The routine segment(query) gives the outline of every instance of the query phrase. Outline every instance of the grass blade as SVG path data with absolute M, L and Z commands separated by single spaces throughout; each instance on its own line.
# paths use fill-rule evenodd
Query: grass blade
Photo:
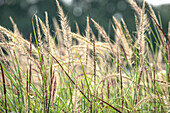
M 6 90 L 5 81 L 5 77 L 2 65 L 1 66 L 1 62 L 0 65 L 2 74 L 3 84 L 4 92 L 5 104 L 5 109 L 6 113 L 7 113 L 7 103 L 6 92 L 7 94 Z

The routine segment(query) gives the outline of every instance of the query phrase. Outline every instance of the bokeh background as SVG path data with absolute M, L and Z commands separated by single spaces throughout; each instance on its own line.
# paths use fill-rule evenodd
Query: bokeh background
M 82 35 L 85 34 L 84 31 L 86 27 L 86 18 L 88 15 L 91 19 L 92 18 L 102 26 L 103 26 L 110 36 L 113 39 L 114 35 L 111 25 L 113 23 L 112 16 L 114 16 L 118 19 L 119 19 L 123 18 L 125 21 L 127 25 L 130 32 L 132 33 L 136 30 L 135 29 L 134 10 L 131 8 L 130 4 L 128 4 L 126 0 L 59 0 L 60 4 L 62 7 L 65 13 L 68 17 L 69 23 L 72 29 L 72 31 L 76 32 L 75 22 L 77 22 L 80 28 Z M 52 22 L 52 17 L 59 19 L 58 15 L 58 11 L 55 0 L 0 0 L 0 25 L 12 30 L 12 25 L 9 19 L 9 16 L 11 16 L 17 24 L 19 29 L 23 36 L 23 37 L 28 38 L 30 33 L 32 32 L 32 16 L 36 13 L 42 20 L 46 20 L 44 18 L 44 12 L 47 11 L 49 16 L 50 26 L 50 30 L 53 35 L 54 31 L 54 28 Z M 153 8 L 155 11 L 156 15 L 160 15 L 161 20 L 163 28 L 166 34 L 167 32 L 168 27 L 168 23 L 170 20 L 170 4 L 166 4 L 158 6 L 157 6 Z M 142 0 L 137 0 L 138 5 L 142 5 Z M 90 24 L 91 27 L 94 27 L 92 21 Z M 95 29 L 94 31 L 97 36 L 97 32 Z

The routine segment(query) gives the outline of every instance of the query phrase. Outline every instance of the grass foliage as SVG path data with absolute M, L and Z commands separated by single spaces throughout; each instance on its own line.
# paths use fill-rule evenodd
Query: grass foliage
M 168 112 L 169 108 L 169 94 L 168 89 L 169 85 L 170 42 L 170 27 L 169 25 L 168 35 L 162 30 L 161 22 L 157 18 L 151 6 L 144 2 L 141 8 L 132 0 L 128 0 L 135 12 L 135 16 L 136 31 L 132 34 L 130 34 L 123 19 L 120 21 L 113 17 L 113 22 L 112 26 L 115 35 L 114 40 L 111 40 L 107 33 L 94 19 L 87 17 L 87 25 L 84 34 L 80 32 L 78 24 L 76 22 L 77 33 L 72 32 L 67 19 L 58 1 L 56 0 L 60 20 L 53 19 L 55 30 L 55 36 L 51 36 L 48 20 L 48 13 L 45 11 L 45 22 L 35 15 L 34 15 L 32 20 L 33 34 L 30 34 L 30 40 L 25 40 L 11 17 L 10 18 L 13 25 L 13 31 L 12 31 L 0 26 L 0 73 L 1 77 L 0 82 L 0 112 L 36 112 L 47 112 L 51 113 L 62 112 L 125 112 Z M 94 25 L 100 34 L 97 37 L 93 32 L 90 23 Z M 35 39 L 35 43 L 31 41 Z

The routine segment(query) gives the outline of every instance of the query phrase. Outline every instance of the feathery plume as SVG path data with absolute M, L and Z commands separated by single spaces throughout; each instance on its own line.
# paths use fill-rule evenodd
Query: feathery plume
M 47 47 L 50 48 L 53 54 L 55 54 L 57 49 L 56 46 L 54 39 L 52 37 L 47 29 L 47 28 L 40 18 L 39 17 L 39 21 L 42 29 L 45 36 L 47 37 L 49 38 L 45 40 L 49 41 L 47 43 Z M 48 23 L 47 21 L 46 23 Z M 49 36 L 47 36 L 47 35 L 48 35 Z M 48 43 L 49 43 L 49 44 L 48 45 Z M 48 47 L 48 46 L 49 46 L 50 47 Z
M 8 40 L 16 41 L 14 40 L 18 40 L 20 41 L 17 41 L 21 43 L 17 46 L 21 46 L 22 49 L 27 49 L 25 47 L 25 46 L 29 47 L 30 43 L 22 37 L 19 35 L 15 36 L 17 35 L 15 34 L 9 30 L 8 30 L 5 28 L 1 26 L 0 27 L 0 31 L 4 34 L 10 39 Z M 37 49 L 33 46 L 32 47 L 33 52 L 37 53 Z M 27 51 L 26 53 L 28 53 Z M 24 45 L 23 46 L 23 44 L 24 44 Z M 26 51 L 27 50 L 25 50 L 25 51 Z
M 90 40 L 90 28 L 89 21 L 89 17 L 87 15 L 87 19 L 86 32 L 86 36 L 87 40 Z M 87 70 L 88 63 L 89 49 L 89 45 L 90 44 L 86 43 L 86 68 Z
M 57 86 L 57 78 L 56 78 L 55 74 L 53 74 L 52 95 L 51 95 L 51 103 L 53 104 L 51 106 L 53 107 L 54 104 L 54 100 L 55 100 L 56 86 Z M 54 72 L 55 73 L 55 72 Z
M 64 43 L 67 49 L 69 62 L 71 62 L 71 53 L 70 48 L 72 44 L 72 36 L 68 34 L 70 33 L 68 32 L 71 32 L 71 29 L 69 25 L 68 24 L 67 17 L 65 16 L 63 11 L 58 1 L 59 0 L 56 0 L 57 5 L 59 10 L 60 19 L 61 25 L 63 31 Z M 68 63 L 68 71 L 69 73 L 69 68 L 71 68 L 71 63 Z
M 121 19 L 122 22 L 125 30 L 126 32 L 126 34 L 130 43 L 132 44 L 132 38 L 129 32 L 125 23 L 123 19 Z
M 11 16 L 9 17 L 12 24 L 13 24 L 14 34 L 20 35 L 21 36 L 20 32 L 19 31 L 17 26 Z
M 115 23 L 116 27 L 119 31 L 120 35 L 117 36 L 121 36 L 118 38 L 120 38 L 122 42 L 125 49 L 125 54 L 126 52 L 128 62 L 131 63 L 132 53 L 132 51 L 129 46 L 128 41 L 127 41 L 123 32 L 121 28 L 120 23 L 119 24 L 117 20 L 113 15 L 113 19 Z M 117 32 L 117 34 L 118 34 L 118 33 Z
M 114 54 L 113 47 L 111 42 L 108 36 L 107 35 L 107 34 L 103 28 L 91 18 L 92 22 L 96 25 L 95 26 L 98 30 L 105 40 L 105 41 L 109 43 L 112 53 L 113 54 Z
M 51 45 L 50 42 L 50 30 L 48 20 L 48 14 L 49 13 L 45 12 L 46 26 L 46 32 L 47 30 L 46 34 L 47 48 L 48 51 L 52 51 L 49 49 L 51 48 L 50 45 Z M 47 54 L 47 56 L 48 62 L 47 63 L 49 67 L 49 54 Z M 54 41 L 53 40 L 53 42 L 54 42 Z M 54 44 L 55 46 L 55 43 Z
M 80 34 L 80 30 L 77 22 L 75 22 L 77 34 Z
M 140 6 L 139 8 L 138 6 L 134 0 L 127 0 L 131 5 L 136 12 L 139 17 L 141 18 L 141 16 L 143 12 L 143 10 L 142 12 L 143 8 L 141 10 Z M 144 14 L 143 18 L 142 16 L 144 23 L 143 21 L 144 26 L 147 31 L 149 30 L 148 27 L 149 29 L 148 19 L 146 14 Z M 143 5 L 145 2 L 144 0 L 144 2 Z
M 63 40 L 62 37 L 63 39 L 61 32 L 61 31 L 57 30 L 61 28 L 60 27 L 57 20 L 56 19 L 56 18 L 51 19 L 53 20 L 54 28 L 56 32 L 58 44 L 58 47 L 61 47 L 63 44 Z
M 139 28 L 139 24 L 138 19 L 136 14 L 135 16 L 135 20 L 136 30 L 138 34 Z
M 93 63 L 94 67 L 93 65 L 94 71 L 94 88 L 96 85 L 96 53 L 95 40 L 94 34 L 92 34 L 93 46 L 93 61 L 94 65 Z M 94 90 L 94 95 L 96 95 L 95 92 Z M 96 89 L 95 88 L 95 90 L 96 90 Z
M 143 6 L 142 11 L 140 18 L 140 22 L 138 34 L 138 39 L 139 49 L 140 53 L 139 53 L 141 57 L 142 58 L 144 54 L 145 50 L 145 35 L 144 37 L 145 33 L 145 28 L 144 23 L 145 23 L 144 19 L 145 9 L 145 2 L 143 2 Z M 143 61 L 142 62 L 143 64 Z
M 42 46 L 41 35 L 39 25 L 38 18 L 36 14 L 35 16 L 36 24 L 38 37 L 38 41 L 40 52 L 41 54 L 43 51 L 42 48 L 43 50 Z

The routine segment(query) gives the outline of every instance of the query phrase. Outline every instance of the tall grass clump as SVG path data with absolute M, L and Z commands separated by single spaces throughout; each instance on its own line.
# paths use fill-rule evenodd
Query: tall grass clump
M 26 40 L 20 33 L 14 20 L 10 17 L 11 22 L 13 26 L 13 31 L 12 31 L 0 26 L 0 72 L 1 76 L 0 83 L 0 112 L 47 112 L 85 112 L 135 112 L 167 112 L 170 110 L 169 105 L 169 74 L 170 52 L 170 23 L 168 29 L 168 33 L 163 32 L 160 21 L 156 16 L 151 6 L 147 3 L 144 2 L 141 8 L 132 0 L 128 0 L 135 12 L 136 35 L 131 35 L 129 32 L 128 27 L 123 19 L 120 21 L 113 16 L 113 22 L 112 26 L 115 35 L 114 40 L 111 40 L 104 29 L 93 19 L 87 16 L 87 22 L 85 35 L 81 35 L 77 22 L 76 25 L 77 33 L 72 32 L 68 21 L 58 1 L 59 0 L 55 0 L 58 8 L 59 20 L 53 19 L 55 34 L 53 37 L 50 32 L 52 28 L 49 27 L 48 13 L 45 11 L 45 23 L 37 15 L 33 15 L 32 21 L 33 33 L 30 33 L 30 41 Z M 99 35 L 97 37 L 93 32 L 92 25 L 94 25 L 98 31 Z M 149 9 L 146 8 L 147 5 Z

